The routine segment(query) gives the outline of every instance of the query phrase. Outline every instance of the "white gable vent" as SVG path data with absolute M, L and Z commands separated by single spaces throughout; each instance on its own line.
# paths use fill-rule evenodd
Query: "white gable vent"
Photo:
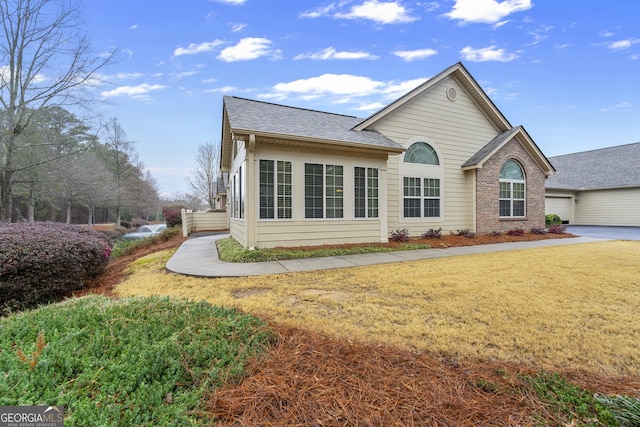
M 451 101 L 455 101 L 457 97 L 457 91 L 455 88 L 451 87 L 446 90 L 446 94 L 447 98 Z

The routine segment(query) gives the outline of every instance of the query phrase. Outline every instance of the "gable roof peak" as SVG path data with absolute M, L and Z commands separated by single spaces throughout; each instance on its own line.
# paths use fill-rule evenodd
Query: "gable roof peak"
M 398 108 L 409 102 L 413 99 L 430 90 L 436 86 L 447 78 L 452 77 L 459 83 L 479 109 L 484 113 L 497 129 L 501 132 L 509 130 L 513 127 L 506 118 L 499 110 L 466 68 L 462 62 L 457 62 L 424 82 L 418 86 L 376 112 L 354 127 L 354 130 L 363 130 L 371 126 Z

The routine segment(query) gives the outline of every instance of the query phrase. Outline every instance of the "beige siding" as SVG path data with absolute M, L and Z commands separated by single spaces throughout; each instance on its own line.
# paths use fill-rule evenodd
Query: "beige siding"
M 580 225 L 632 226 L 640 226 L 640 188 L 634 188 L 630 189 L 617 189 L 607 190 L 585 191 L 577 193 L 576 197 L 575 214 L 575 224 Z
M 275 220 L 273 221 L 260 221 L 258 227 L 258 236 L 259 248 L 282 246 L 289 247 L 339 244 L 348 243 L 358 243 L 379 242 L 380 224 L 379 220 L 323 220 L 287 221 Z
M 255 151 L 256 167 L 256 175 L 255 182 L 247 184 L 256 187 L 254 205 L 258 210 L 259 202 L 259 179 L 258 166 L 260 160 L 273 160 L 290 161 L 292 165 L 292 219 L 260 219 L 256 213 L 256 247 L 299 246 L 387 241 L 386 227 L 380 225 L 382 220 L 386 224 L 384 193 L 380 188 L 379 199 L 380 216 L 376 219 L 354 219 L 354 167 L 378 168 L 380 185 L 386 184 L 386 155 L 367 155 L 363 153 L 339 152 L 334 153 L 323 150 L 302 150 L 297 147 L 289 147 L 257 142 Z M 343 219 L 304 219 L 304 167 L 305 163 L 335 164 L 343 166 L 344 184 L 343 192 L 344 215 Z
M 234 238 L 237 242 L 244 246 L 246 245 L 246 239 L 245 222 L 244 220 L 236 219 L 231 218 L 230 221 L 230 236 Z
M 498 134 L 497 130 L 466 94 L 454 78 L 448 78 L 428 92 L 404 105 L 384 119 L 375 124 L 374 128 L 406 148 L 412 143 L 420 139 L 432 145 L 439 153 L 442 166 L 442 219 L 405 220 L 402 216 L 402 204 L 401 181 L 403 164 L 402 155 L 390 156 L 388 163 L 388 202 L 389 230 L 397 228 L 407 228 L 412 235 L 418 235 L 430 228 L 442 227 L 445 231 L 460 229 L 474 229 L 474 208 L 473 177 L 472 173 L 464 173 L 460 166 Z M 458 94 L 457 99 L 453 102 L 446 97 L 446 89 L 454 87 Z

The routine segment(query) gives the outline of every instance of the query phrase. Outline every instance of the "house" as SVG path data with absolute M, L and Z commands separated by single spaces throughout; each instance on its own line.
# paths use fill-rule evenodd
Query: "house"
M 446 232 L 466 229 L 480 234 L 522 228 L 544 227 L 544 185 L 546 177 L 555 172 L 553 167 L 522 126 L 512 126 L 461 63 L 453 65 L 367 118 L 334 114 L 230 96 L 223 98 L 221 170 L 229 173 L 228 193 L 231 236 L 247 248 L 377 242 L 386 242 L 392 229 L 406 228 L 412 236 L 418 236 L 428 230 L 441 228 Z
M 557 170 L 557 174 L 546 181 L 546 213 L 558 214 L 565 223 L 579 225 L 640 226 L 640 143 L 629 144 L 558 156 L 549 159 Z

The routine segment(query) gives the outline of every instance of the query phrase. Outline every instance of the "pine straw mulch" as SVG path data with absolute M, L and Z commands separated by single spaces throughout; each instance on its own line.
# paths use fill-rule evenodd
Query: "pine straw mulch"
M 549 425 L 570 425 L 568 420 L 562 418 L 540 400 L 525 377 L 540 373 L 540 368 L 532 364 L 514 364 L 484 360 L 472 361 L 458 361 L 431 354 L 411 352 L 387 346 L 353 342 L 271 322 L 277 337 L 275 345 L 251 362 L 245 378 L 237 384 L 229 384 L 206 397 L 204 418 L 212 418 L 218 426 L 510 426 Z M 114 296 L 113 289 L 124 277 L 127 265 L 139 257 L 161 250 L 177 247 L 185 240 L 180 235 L 171 240 L 112 262 L 104 273 L 76 296 L 92 293 Z M 558 373 L 573 383 L 587 390 L 608 394 L 640 395 L 640 378 L 612 378 L 581 371 L 568 370 Z M 497 243 L 501 241 L 513 241 L 514 236 L 479 236 L 473 239 L 457 236 L 442 236 L 441 246 Z M 570 235 L 540 236 L 528 233 L 515 239 L 519 241 L 556 237 L 574 237 Z
M 250 364 L 247 377 L 238 384 L 228 385 L 209 396 L 206 408 L 221 426 L 522 426 L 536 425 L 533 419 L 544 420 L 544 425 L 562 425 L 567 422 L 541 401 L 526 378 L 538 374 L 541 370 L 532 365 L 520 365 L 487 361 L 460 361 L 378 345 L 357 343 L 291 327 L 272 325 L 279 335 L 276 346 Z M 586 389 L 608 394 L 640 394 L 640 380 L 606 378 L 584 372 L 563 372 L 575 383 Z

